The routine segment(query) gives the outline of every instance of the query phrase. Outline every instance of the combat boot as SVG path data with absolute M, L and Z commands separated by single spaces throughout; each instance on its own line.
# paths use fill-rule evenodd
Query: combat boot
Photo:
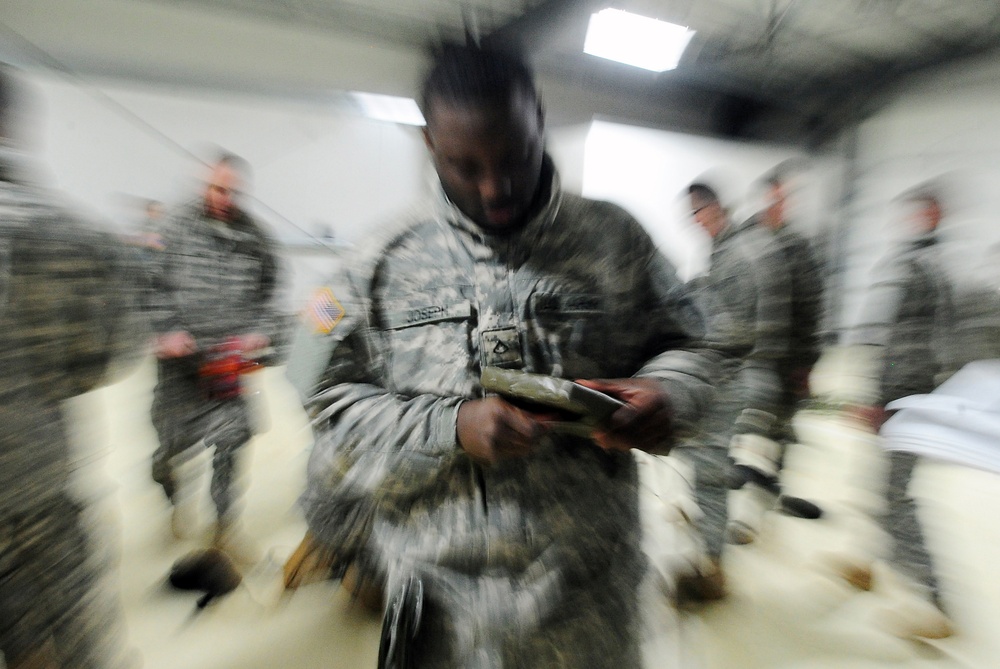
M 885 604 L 876 615 L 876 622 L 887 632 L 901 639 L 944 639 L 954 634 L 953 623 L 938 603 L 936 594 L 926 587 L 901 574 L 887 565 L 879 564 L 876 573 L 877 590 L 885 600 Z
M 760 532 L 766 513 L 775 509 L 778 501 L 777 481 L 756 482 L 751 480 L 744 483 L 740 488 L 729 491 L 727 498 L 729 520 L 726 529 L 726 539 L 728 543 L 741 545 L 752 543 Z
M 720 600 L 726 597 L 728 593 L 725 574 L 722 567 L 720 558 L 707 558 L 694 572 L 678 577 L 676 588 L 677 603 L 682 605 L 692 603 L 707 603 Z

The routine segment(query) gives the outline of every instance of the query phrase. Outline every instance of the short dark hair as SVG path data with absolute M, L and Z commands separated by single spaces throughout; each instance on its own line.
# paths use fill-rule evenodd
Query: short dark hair
M 916 203 L 926 205 L 933 205 L 943 210 L 942 200 L 939 192 L 934 186 L 924 185 L 908 191 L 901 196 L 901 200 L 905 202 Z
M 775 188 L 781 187 L 808 169 L 808 163 L 806 159 L 794 157 L 783 160 L 762 176 L 760 180 L 761 186 Z
M 248 161 L 240 156 L 231 152 L 222 149 L 218 149 L 210 166 L 214 167 L 224 165 L 229 167 L 241 177 L 245 181 L 249 181 L 252 177 L 252 169 Z
M 691 197 L 696 198 L 706 204 L 718 204 L 720 200 L 715 190 L 707 184 L 703 182 L 694 182 L 688 188 L 688 193 Z
M 514 94 L 521 93 L 537 98 L 537 92 L 532 71 L 524 59 L 518 53 L 469 44 L 443 43 L 432 50 L 432 64 L 424 81 L 421 93 L 421 108 L 426 119 L 429 113 L 432 100 L 437 99 L 451 103 L 480 106 L 506 103 Z

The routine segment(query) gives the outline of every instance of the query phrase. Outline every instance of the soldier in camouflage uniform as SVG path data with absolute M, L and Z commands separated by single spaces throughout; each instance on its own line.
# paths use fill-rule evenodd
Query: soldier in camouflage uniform
M 212 165 L 203 196 L 178 208 L 162 228 L 163 250 L 155 255 L 151 303 L 153 327 L 157 334 L 158 382 L 155 389 L 151 416 L 161 442 L 153 457 L 152 473 L 175 508 L 175 532 L 185 532 L 176 520 L 177 487 L 172 460 L 201 441 L 214 450 L 211 492 L 217 511 L 217 543 L 224 544 L 234 521 L 234 480 L 237 452 L 252 438 L 252 426 L 245 397 L 214 398 L 207 389 L 204 374 L 199 371 L 212 353 L 229 341 L 246 357 L 266 349 L 277 335 L 280 321 L 275 308 L 277 261 L 274 242 L 236 202 L 247 169 L 243 160 L 226 154 Z
M 709 274 L 694 281 L 694 291 L 707 318 L 707 339 L 711 346 L 725 352 L 724 371 L 717 385 L 718 397 L 702 427 L 702 434 L 695 445 L 682 451 L 693 462 L 697 476 L 696 493 L 704 515 L 701 524 L 707 550 L 715 565 L 703 575 L 693 594 L 710 600 L 724 594 L 724 579 L 718 564 L 725 541 L 728 521 L 746 528 L 741 516 L 731 517 L 726 503 L 730 487 L 773 500 L 777 493 L 776 477 L 779 446 L 770 440 L 783 389 L 778 368 L 787 355 L 790 300 L 790 290 L 785 258 L 769 234 L 756 226 L 733 226 L 714 189 L 697 182 L 688 188 L 694 219 L 713 238 Z
M 636 221 L 619 207 L 564 193 L 543 144 L 543 117 L 530 72 L 518 59 L 471 47 L 445 47 L 425 83 L 426 140 L 442 185 L 432 202 L 368 239 L 331 289 L 337 305 L 317 325 L 329 348 L 329 360 L 311 401 L 318 414 L 304 506 L 312 533 L 346 560 L 363 553 L 367 568 L 385 576 L 390 609 L 385 632 L 392 635 L 392 611 L 415 612 L 414 588 L 423 590 L 423 604 L 412 667 L 511 668 L 637 667 L 640 663 L 637 589 L 646 567 L 640 544 L 636 464 L 627 449 L 665 447 L 673 430 L 694 420 L 709 398 L 712 357 L 693 346 L 701 321 L 669 265 Z M 483 392 L 478 380 L 483 366 L 514 368 L 586 382 L 627 402 L 605 430 L 588 439 L 549 432 L 542 417 Z
M 764 180 L 766 207 L 744 224 L 770 232 L 784 260 L 789 280 L 790 298 L 788 348 L 777 367 L 782 390 L 774 425 L 769 436 L 781 447 L 775 463 L 780 469 L 787 445 L 796 442 L 791 420 L 799 403 L 809 397 L 809 373 L 821 354 L 819 333 L 823 288 L 820 264 L 808 241 L 789 227 L 785 215 L 787 192 L 787 176 L 775 174 Z M 733 543 L 749 543 L 755 539 L 765 513 L 773 507 L 773 495 L 754 495 L 751 487 L 741 488 L 742 493 L 735 493 L 740 521 L 729 525 L 728 538 Z M 804 517 L 819 517 L 821 510 L 811 502 L 782 495 L 782 506 L 790 513 Z M 769 486 L 778 491 L 777 473 L 769 478 Z
M 138 326 L 134 284 L 134 263 L 126 262 L 125 249 L 112 237 L 87 228 L 55 203 L 55 196 L 32 182 L 29 160 L 8 140 L 0 139 L 0 368 L 4 377 L 0 389 L 0 651 L 9 669 L 25 667 L 101 668 L 125 666 L 122 617 L 107 582 L 106 565 L 98 556 L 84 522 L 85 508 L 69 491 L 72 465 L 62 402 L 105 383 L 113 363 L 140 349 L 142 332 Z M 10 75 L 0 68 L 0 137 L 5 137 L 12 112 Z
M 822 269 L 816 254 L 807 239 L 790 228 L 784 215 L 787 204 L 787 185 L 783 177 L 777 175 L 766 178 L 767 207 L 750 222 L 771 231 L 786 262 L 791 291 L 789 341 L 787 353 L 778 367 L 783 384 L 782 413 L 781 422 L 787 433 L 787 424 L 797 402 L 809 397 L 808 375 L 820 356 L 821 350 L 819 333 L 823 299 Z
M 912 214 L 916 235 L 879 264 L 858 328 L 848 339 L 850 344 L 877 346 L 881 351 L 877 401 L 864 413 L 876 432 L 888 417 L 885 407 L 890 401 L 911 395 L 930 393 L 945 375 L 954 371 L 955 356 L 950 350 L 949 340 L 953 335 L 955 309 L 951 284 L 943 265 L 937 235 L 943 211 L 938 196 L 924 187 L 908 194 L 904 201 L 915 209 Z M 950 624 L 941 613 L 940 593 L 931 558 L 926 546 L 914 499 L 907 492 L 919 456 L 909 452 L 890 450 L 886 492 L 886 510 L 880 520 L 891 541 L 890 565 L 908 581 L 911 588 L 926 597 L 938 610 L 913 619 L 914 629 L 920 628 L 921 636 L 947 636 L 951 631 Z M 869 563 L 861 566 L 863 573 L 851 568 L 850 580 L 857 583 L 871 583 L 871 567 Z

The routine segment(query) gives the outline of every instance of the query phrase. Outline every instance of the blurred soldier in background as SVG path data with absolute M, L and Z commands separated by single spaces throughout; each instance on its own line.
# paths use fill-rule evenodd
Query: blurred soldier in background
M 750 222 L 771 231 L 786 261 L 791 290 L 789 341 L 788 351 L 778 368 L 783 383 L 782 418 L 786 429 L 796 402 L 809 398 L 809 373 L 820 356 L 821 350 L 819 332 L 823 300 L 822 267 L 808 240 L 790 228 L 786 217 L 788 186 L 786 176 L 774 173 L 765 180 L 767 207 Z
M 943 214 L 940 198 L 930 187 L 918 189 L 903 196 L 901 203 L 909 209 L 910 230 L 906 240 L 886 258 L 878 262 L 859 325 L 848 342 L 879 347 L 878 400 L 868 411 L 869 421 L 877 430 L 885 420 L 884 408 L 887 403 L 904 396 L 928 393 L 936 387 L 942 376 L 954 371 L 949 339 L 955 316 L 951 283 L 943 265 L 938 233 Z
M 704 183 L 694 183 L 687 188 L 693 216 L 697 224 L 713 239 L 709 274 L 694 281 L 694 292 L 707 319 L 707 343 L 726 354 L 721 378 L 716 382 L 717 398 L 702 426 L 703 435 L 693 446 L 678 450 L 695 465 L 697 498 L 704 515 L 700 525 L 713 566 L 687 587 L 694 598 L 715 599 L 725 595 L 724 576 L 719 563 L 728 532 L 731 541 L 744 542 L 742 536 L 756 531 L 757 508 L 774 505 L 778 494 L 777 478 L 780 446 L 769 438 L 774 428 L 782 391 L 780 368 L 788 352 L 790 285 L 785 258 L 770 234 L 756 226 L 735 226 L 714 190 Z
M 788 350 L 777 365 L 782 392 L 770 437 L 781 446 L 777 465 L 782 466 L 786 447 L 796 441 L 792 420 L 799 403 L 810 397 L 809 376 L 821 353 L 819 333 L 823 301 L 823 285 L 821 265 L 808 240 L 790 228 L 787 218 L 790 172 L 779 169 L 762 181 L 765 203 L 764 209 L 744 224 L 758 227 L 771 233 L 780 251 L 788 277 L 790 294 L 789 313 Z M 755 494 L 751 485 L 740 488 L 734 495 L 740 508 L 740 523 L 730 528 L 730 540 L 736 543 L 748 543 L 754 540 L 766 512 L 773 507 L 771 496 Z M 798 498 L 781 495 L 782 506 L 786 512 L 802 517 L 817 518 L 822 512 L 815 504 Z
M 144 336 L 138 321 L 135 267 L 126 261 L 125 250 L 116 238 L 89 229 L 56 204 L 56 196 L 31 181 L 32 165 L 13 140 L 16 83 L 7 68 L 0 66 L 0 375 L 3 379 L 0 389 L 0 650 L 9 669 L 68 667 L 88 669 L 125 666 L 122 619 L 84 521 L 85 508 L 70 491 L 72 465 L 62 402 L 105 383 L 112 367 L 128 354 L 136 358 Z
M 143 207 L 143 214 L 132 237 L 132 243 L 147 251 L 143 254 L 148 260 L 154 252 L 163 250 L 163 240 L 161 232 L 165 211 L 163 203 L 156 200 L 146 200 Z
M 237 202 L 249 169 L 244 160 L 225 153 L 211 164 L 201 196 L 177 209 L 161 227 L 163 250 L 155 255 L 153 272 L 152 319 L 156 334 L 155 353 L 158 360 L 158 382 L 154 391 L 152 418 L 161 444 L 153 455 L 152 473 L 173 506 L 172 527 L 179 536 L 190 532 L 192 519 L 180 512 L 180 497 L 173 459 L 203 440 L 206 447 L 214 448 L 211 493 L 217 513 L 215 542 L 218 548 L 233 549 L 236 514 L 234 478 L 238 451 L 252 438 L 252 422 L 238 376 L 275 341 L 281 326 L 275 303 L 278 272 L 275 243 Z
M 925 186 L 904 195 L 901 202 L 910 208 L 911 232 L 909 238 L 887 258 L 878 263 L 859 326 L 848 338 L 846 344 L 876 346 L 877 397 L 874 404 L 860 411 L 863 418 L 877 433 L 888 417 L 885 405 L 905 396 L 929 393 L 954 369 L 955 356 L 950 344 L 955 324 L 952 285 L 942 261 L 938 233 L 943 214 L 940 196 L 931 186 Z M 904 598 L 899 602 L 899 624 L 896 630 L 901 636 L 941 637 L 951 635 L 951 624 L 943 613 L 939 589 L 931 557 L 927 550 L 915 502 L 907 491 L 919 456 L 905 451 L 890 450 L 886 490 L 886 510 L 880 521 L 891 542 L 890 565 L 904 581 L 904 588 L 934 606 L 921 606 L 919 600 Z M 868 589 L 872 582 L 872 562 L 868 559 L 848 556 L 841 568 L 845 577 L 854 584 Z

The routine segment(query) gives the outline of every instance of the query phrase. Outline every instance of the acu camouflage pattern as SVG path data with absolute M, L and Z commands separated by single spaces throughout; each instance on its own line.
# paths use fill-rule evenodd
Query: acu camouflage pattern
M 893 450 L 888 452 L 889 469 L 886 481 L 886 506 L 880 519 L 882 528 L 892 540 L 889 557 L 890 562 L 896 570 L 924 589 L 931 600 L 940 608 L 942 604 L 933 559 L 928 550 L 920 521 L 916 502 L 909 493 L 909 485 L 920 457 L 910 452 Z
M 943 266 L 939 247 L 932 232 L 903 245 L 889 257 L 878 264 L 875 279 L 870 289 L 859 328 L 853 335 L 854 343 L 884 347 L 878 401 L 882 405 L 904 396 L 931 392 L 938 384 L 939 375 L 954 372 L 954 356 L 949 342 L 955 323 L 955 311 L 951 284 Z
M 867 300 L 861 326 L 854 336 L 857 343 L 884 347 L 879 388 L 881 406 L 908 395 L 929 393 L 938 385 L 940 377 L 954 371 L 954 356 L 949 343 L 955 320 L 952 287 L 942 263 L 935 234 L 929 233 L 905 244 L 885 261 L 881 263 Z M 881 519 L 883 528 L 892 539 L 891 562 L 899 571 L 927 589 L 931 598 L 940 606 L 938 586 L 931 557 L 926 547 L 915 501 L 907 491 L 919 458 L 913 454 L 890 450 L 886 494 L 886 509 Z
M 275 244 L 255 221 L 241 210 L 228 225 L 205 216 L 201 198 L 182 206 L 165 224 L 162 231 L 164 249 L 153 256 L 151 307 L 153 325 L 158 334 L 181 330 L 191 334 L 201 352 L 217 346 L 232 336 L 254 333 L 265 334 L 274 342 L 280 335 L 280 320 L 275 304 L 278 269 Z M 199 383 L 198 370 L 202 358 L 198 354 L 184 358 L 158 361 L 158 382 L 153 394 L 152 420 L 161 444 L 153 456 L 153 479 L 161 484 L 172 502 L 177 491 L 170 460 L 203 439 L 207 447 L 214 447 L 211 493 L 220 519 L 231 511 L 237 451 L 252 438 L 251 420 L 243 397 L 227 400 L 209 400 Z
M 694 292 L 706 316 L 708 344 L 726 353 L 724 377 L 720 382 L 720 395 L 704 426 L 703 438 L 713 445 L 726 448 L 733 433 L 754 433 L 767 435 L 781 398 L 782 382 L 779 370 L 788 356 L 791 303 L 791 286 L 785 257 L 770 233 L 756 225 L 734 226 L 729 224 L 713 239 L 710 268 L 707 275 L 693 281 Z
M 693 465 L 696 477 L 696 497 L 703 514 L 699 524 L 709 555 L 718 559 L 722 552 L 728 515 L 727 498 L 731 483 L 730 441 L 735 434 L 771 436 L 781 406 L 784 386 L 780 370 L 787 356 L 791 292 L 786 259 L 769 232 L 754 224 L 739 226 L 728 224 L 713 240 L 710 267 L 707 275 L 694 280 L 694 290 L 707 319 L 707 339 L 710 345 L 726 353 L 717 385 L 717 398 L 700 427 L 699 433 L 679 452 Z
M 774 237 L 787 263 L 791 294 L 789 339 L 788 352 L 784 365 L 784 370 L 793 370 L 797 368 L 811 368 L 819 358 L 821 352 L 820 333 L 823 299 L 823 281 L 822 266 L 808 240 L 785 225 L 773 233 Z
M 71 498 L 68 487 L 73 464 L 61 402 L 102 385 L 117 366 L 138 355 L 144 334 L 138 319 L 137 268 L 116 239 L 83 226 L 53 202 L 55 197 L 20 175 L 28 171 L 15 151 L 0 145 L 0 371 L 4 377 L 0 389 L 0 650 L 9 662 L 48 645 L 60 667 L 89 668 L 122 666 L 123 638 L 120 612 L 108 596 L 103 567 L 85 528 L 81 506 Z
M 820 326 L 823 304 L 823 280 L 822 267 L 812 247 L 806 238 L 790 229 L 787 223 L 774 232 L 763 224 L 758 214 L 747 222 L 772 235 L 785 260 L 789 280 L 790 298 L 788 348 L 786 356 L 779 362 L 778 371 L 782 385 L 782 397 L 777 410 L 775 426 L 772 431 L 772 438 L 786 444 L 794 442 L 795 437 L 791 421 L 801 397 L 798 386 L 803 374 L 807 374 L 819 358 L 821 353 Z
M 203 213 L 203 203 L 200 198 L 182 206 L 165 222 L 161 231 L 165 249 L 156 255 L 153 280 L 155 290 L 149 300 L 153 328 L 159 334 L 183 329 L 193 336 L 202 351 L 234 335 L 260 333 L 275 339 L 280 333 L 280 322 L 274 302 L 278 280 L 278 263 L 275 243 L 247 213 L 238 211 L 233 221 L 228 224 L 213 220 Z
M 641 376 L 662 380 L 673 396 L 680 423 L 693 421 L 710 398 L 711 355 L 692 348 L 701 331 L 700 318 L 671 268 L 636 221 L 616 206 L 561 193 L 554 173 L 546 207 L 522 229 L 506 235 L 486 235 L 441 196 L 436 203 L 370 240 L 333 288 L 347 315 L 333 331 L 330 362 L 312 400 L 318 414 L 304 506 L 312 531 L 342 556 L 361 550 L 373 568 L 386 575 L 390 597 L 411 574 L 423 579 L 428 603 L 418 655 L 421 667 L 639 667 L 637 588 L 646 565 L 640 549 L 636 466 L 628 454 L 605 454 L 585 438 L 550 435 L 540 440 L 534 455 L 489 467 L 476 464 L 456 442 L 456 415 L 461 402 L 484 396 L 478 380 L 484 363 L 569 378 Z
M 787 224 L 772 233 L 786 260 L 791 291 L 789 342 L 787 355 L 779 366 L 779 374 L 783 384 L 782 400 L 778 408 L 777 421 L 771 435 L 775 440 L 786 445 L 795 442 L 796 438 L 792 423 L 799 402 L 804 399 L 800 384 L 818 360 L 821 353 L 820 331 L 823 303 L 823 283 L 822 268 L 812 247 L 806 238 L 791 230 Z
M 219 519 L 225 518 L 232 509 L 234 502 L 234 480 L 237 474 L 237 451 L 253 437 L 248 404 L 242 396 L 226 400 L 211 400 L 206 397 L 199 380 L 197 356 L 179 359 L 158 361 L 158 382 L 155 388 L 152 409 L 152 421 L 159 437 L 159 445 L 152 457 L 152 478 L 161 485 L 170 502 L 176 502 L 177 488 L 172 460 L 203 439 L 207 447 L 213 448 L 210 491 Z

